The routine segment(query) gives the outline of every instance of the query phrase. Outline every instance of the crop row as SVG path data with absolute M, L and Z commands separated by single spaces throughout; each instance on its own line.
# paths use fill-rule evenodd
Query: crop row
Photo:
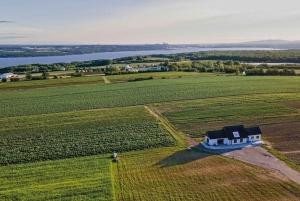
M 173 145 L 175 141 L 161 125 L 153 123 L 147 124 L 132 124 L 125 127 L 123 126 L 105 127 L 97 129 L 87 129 L 77 130 L 79 129 L 59 132 L 53 132 L 41 134 L 33 134 L 29 136 L 25 135 L 1 138 L 0 142 L 0 164 L 3 165 L 18 163 L 24 163 L 36 161 L 50 160 L 84 156 L 108 153 L 113 153 L 114 151 L 121 152 L 156 147 L 168 146 Z
M 214 97 L 269 93 L 295 93 L 300 92 L 300 81 L 298 77 L 256 77 L 234 76 L 229 77 L 220 76 L 214 77 L 202 77 L 174 79 L 160 79 L 140 82 L 109 84 L 105 84 L 61 87 L 57 88 L 32 89 L 28 90 L 8 91 L 1 92 L 0 106 L 0 117 L 6 117 L 53 113 L 93 109 L 131 106 L 179 100 L 188 100 Z

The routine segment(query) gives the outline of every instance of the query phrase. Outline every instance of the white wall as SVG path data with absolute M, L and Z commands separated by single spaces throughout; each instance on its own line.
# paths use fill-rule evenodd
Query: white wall
M 250 135 L 248 136 L 250 141 L 251 142 L 256 141 L 260 141 L 261 139 L 261 134 L 257 135 Z M 252 138 L 253 136 L 253 140 Z
M 247 138 L 243 138 L 243 142 L 240 142 L 240 139 L 235 139 L 238 141 L 235 143 L 233 139 L 232 141 L 231 139 L 230 144 L 235 145 L 233 144 L 242 144 L 247 143 Z

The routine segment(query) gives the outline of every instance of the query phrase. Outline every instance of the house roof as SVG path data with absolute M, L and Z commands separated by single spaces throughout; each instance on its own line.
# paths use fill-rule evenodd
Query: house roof
M 223 138 L 227 138 L 227 136 L 225 132 L 223 131 L 225 130 L 221 130 L 217 131 L 209 131 L 205 134 L 207 135 L 209 139 L 216 139 Z
M 222 129 L 225 131 L 225 132 L 229 140 L 245 138 L 248 138 L 248 134 L 245 129 L 243 125 L 238 125 L 236 126 L 227 126 Z
M 244 129 L 247 131 L 248 135 L 257 135 L 262 134 L 262 133 L 259 127 L 257 125 L 256 127 L 246 128 Z

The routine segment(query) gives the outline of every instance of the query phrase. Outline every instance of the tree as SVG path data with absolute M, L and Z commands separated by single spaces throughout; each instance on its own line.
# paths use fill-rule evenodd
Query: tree
M 47 79 L 50 75 L 48 72 L 44 71 L 42 74 L 43 79 Z
M 25 76 L 25 77 L 27 80 L 31 80 L 33 76 L 32 76 L 31 72 L 27 72 Z

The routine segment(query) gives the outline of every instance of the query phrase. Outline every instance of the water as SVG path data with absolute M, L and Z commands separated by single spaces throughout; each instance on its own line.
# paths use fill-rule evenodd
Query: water
M 36 63 L 43 64 L 60 63 L 62 62 L 69 63 L 73 61 L 85 61 L 101 59 L 113 59 L 130 56 L 144 55 L 159 54 L 167 54 L 184 53 L 188 52 L 209 51 L 217 51 L 240 50 L 272 50 L 268 48 L 179 48 L 181 49 L 165 50 L 143 51 L 137 51 L 115 52 L 107 52 L 101 53 L 85 54 L 77 55 L 59 56 L 37 57 L 30 57 L 8 58 L 0 58 L 0 67 L 4 67 L 21 65 L 28 64 L 38 64 Z

